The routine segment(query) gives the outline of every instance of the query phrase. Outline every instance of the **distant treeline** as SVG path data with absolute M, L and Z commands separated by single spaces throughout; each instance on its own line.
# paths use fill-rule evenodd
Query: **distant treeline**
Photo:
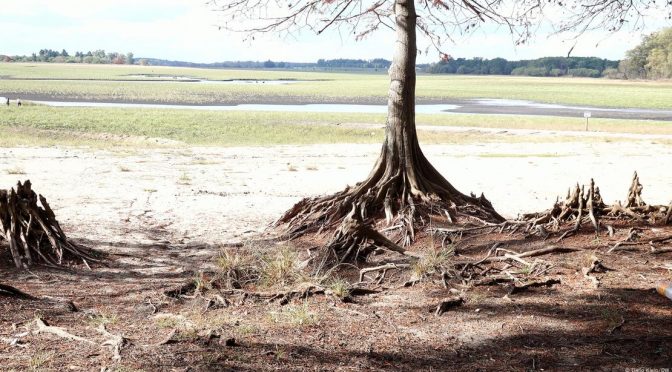
M 261 69 L 271 69 L 275 68 L 284 69 L 385 69 L 389 68 L 391 61 L 379 58 L 371 60 L 353 59 L 332 59 L 330 60 L 320 59 L 315 63 L 306 63 L 288 62 L 267 60 L 262 62 L 258 61 L 231 61 L 211 63 L 196 63 L 149 58 L 145 58 L 146 63 L 150 65 L 159 66 L 194 67 L 217 68 L 238 68 Z
M 133 64 L 142 62 L 135 60 L 133 53 L 106 52 L 105 50 L 98 50 L 85 52 L 77 51 L 73 54 L 68 53 L 65 49 L 60 51 L 49 49 L 41 49 L 39 52 L 33 53 L 29 56 L 11 56 L 1 55 L 0 59 L 5 62 L 41 62 L 64 63 L 78 63 L 101 64 Z
M 380 58 L 371 60 L 353 59 L 334 59 L 330 60 L 320 59 L 317 62 L 317 67 L 323 68 L 342 69 L 387 69 L 391 66 L 391 61 Z
M 497 75 L 547 76 L 602 77 L 605 71 L 618 68 L 619 61 L 615 61 L 593 57 L 545 57 L 532 60 L 509 61 L 502 58 L 487 59 L 479 58 L 466 59 L 464 58 L 450 59 L 431 64 L 426 68 L 426 72 L 438 74 L 442 73 L 449 74 Z

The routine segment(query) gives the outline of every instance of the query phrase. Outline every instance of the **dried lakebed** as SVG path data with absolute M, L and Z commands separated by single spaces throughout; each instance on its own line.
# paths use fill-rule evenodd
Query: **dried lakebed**
M 449 114 L 453 113 L 470 114 L 501 115 L 522 115 L 572 117 L 583 117 L 585 112 L 589 112 L 592 118 L 643 120 L 672 121 L 672 110 L 597 107 L 551 104 L 520 100 L 496 99 L 474 99 L 472 100 L 447 100 L 440 103 L 422 104 L 416 105 L 416 113 L 423 114 Z M 224 111 L 266 111 L 289 112 L 331 112 L 354 113 L 383 113 L 387 112 L 387 106 L 382 104 L 319 103 L 298 102 L 276 103 L 270 104 L 261 102 L 256 103 L 212 105 L 159 104 L 151 103 L 116 102 L 81 101 L 58 101 L 47 99 L 43 97 L 35 97 L 34 103 L 57 107 L 114 107 L 137 108 L 169 108 Z
M 221 242 L 244 239 L 259 233 L 301 198 L 338 191 L 365 178 L 376 159 L 381 145 L 328 145 L 215 148 L 200 147 L 122 152 L 61 148 L 0 148 L 0 187 L 8 188 L 19 180 L 30 179 L 38 190 L 48 198 L 66 231 L 74 237 L 89 238 L 95 230 L 95 239 L 106 242 Z M 584 141 L 548 143 L 490 143 L 482 145 L 428 145 L 423 148 L 430 161 L 462 192 L 484 193 L 502 214 L 513 218 L 519 213 L 546 209 L 551 206 L 557 195 L 563 195 L 575 182 L 588 183 L 594 177 L 606 202 L 625 199 L 633 171 L 638 170 L 644 187 L 644 200 L 650 203 L 667 204 L 672 197 L 672 176 L 662 165 L 672 163 L 672 148 L 649 140 L 601 142 L 588 138 Z

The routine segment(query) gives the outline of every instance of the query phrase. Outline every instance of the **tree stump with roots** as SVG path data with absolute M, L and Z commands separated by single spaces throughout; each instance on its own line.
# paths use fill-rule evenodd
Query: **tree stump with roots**
M 643 187 L 635 171 L 627 197 L 627 201 L 625 205 L 618 201 L 611 205 L 605 204 L 601 197 L 599 188 L 595 186 L 595 182 L 591 179 L 588 189 L 577 184 L 572 190 L 568 191 L 566 199 L 562 202 L 556 201 L 553 207 L 545 212 L 525 214 L 519 220 L 527 224 L 528 230 L 540 226 L 553 230 L 558 230 L 562 224 L 573 223 L 572 233 L 578 231 L 582 224 L 590 221 L 597 234 L 599 232 L 602 219 L 633 221 L 637 223 L 650 225 L 659 224 L 666 225 L 672 223 L 672 202 L 669 206 L 659 205 L 647 205 L 642 198 Z
M 16 187 L 9 190 L 0 190 L 0 244 L 7 244 L 16 268 L 27 268 L 36 264 L 42 264 L 52 266 L 59 266 L 69 262 L 80 261 L 87 265 L 87 261 L 97 261 L 90 250 L 81 247 L 69 240 L 61 228 L 50 206 L 42 195 L 36 195 L 29 180 L 23 183 L 19 182 Z
M 335 263 L 364 259 L 377 247 L 402 253 L 416 238 L 416 232 L 430 225 L 431 221 L 441 220 L 451 224 L 484 225 L 506 221 L 494 209 L 489 201 L 482 195 L 478 197 L 464 195 L 454 188 L 429 162 L 422 153 L 413 137 L 410 145 L 412 155 L 400 158 L 395 147 L 385 145 L 376 165 L 367 180 L 333 195 L 302 199 L 277 220 L 276 226 L 283 228 L 288 238 L 292 239 L 312 233 L 334 232 L 324 249 L 323 255 L 330 256 Z M 383 235 L 382 230 L 388 235 Z

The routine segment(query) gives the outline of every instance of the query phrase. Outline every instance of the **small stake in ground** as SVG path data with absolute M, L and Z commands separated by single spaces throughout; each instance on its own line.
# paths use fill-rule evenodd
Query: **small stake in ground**
M 585 131 L 588 131 L 589 129 L 589 119 L 591 116 L 591 112 L 584 112 L 583 117 L 584 115 L 585 121 Z

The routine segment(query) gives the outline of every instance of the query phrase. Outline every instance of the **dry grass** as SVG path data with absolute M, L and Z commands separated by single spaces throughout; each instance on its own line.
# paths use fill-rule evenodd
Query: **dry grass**
M 242 288 L 251 284 L 268 288 L 274 287 L 281 288 L 299 283 L 307 279 L 300 266 L 299 257 L 294 247 L 288 245 L 278 246 L 267 246 L 263 247 L 249 244 L 241 249 L 225 249 L 220 252 L 216 262 L 219 269 L 218 278 L 226 288 Z
M 350 284 L 341 278 L 332 280 L 329 284 L 329 288 L 333 294 L 335 296 L 341 299 L 347 298 L 350 294 Z
M 29 371 L 40 371 L 49 364 L 55 355 L 55 351 L 37 351 L 31 356 L 29 363 Z
M 454 255 L 454 248 L 450 247 L 435 249 L 429 249 L 427 253 L 415 262 L 411 267 L 411 271 L 413 278 L 420 279 L 437 272 L 442 272 L 452 266 L 452 259 Z
M 304 301 L 301 305 L 289 305 L 284 307 L 279 311 L 269 313 L 271 320 L 275 323 L 279 323 L 292 326 L 307 326 L 319 323 L 319 318 L 318 314 L 310 310 L 308 303 Z

